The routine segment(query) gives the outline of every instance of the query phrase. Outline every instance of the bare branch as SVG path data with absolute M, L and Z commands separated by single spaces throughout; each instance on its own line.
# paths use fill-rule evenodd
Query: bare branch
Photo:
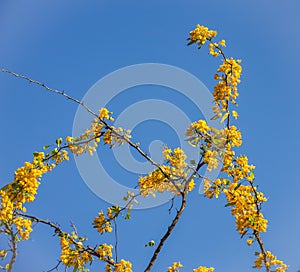
M 179 210 L 177 211 L 176 215 L 171 224 L 168 228 L 166 232 L 162 238 L 161 238 L 160 242 L 157 247 L 152 256 L 148 265 L 144 271 L 144 272 L 148 272 L 151 271 L 152 267 L 153 267 L 156 260 L 165 242 L 171 234 L 173 230 L 177 224 L 186 206 L 186 193 L 184 193 L 180 196 L 182 196 L 181 202 L 181 206 Z
M 13 232 L 12 226 L 10 224 L 6 223 L 5 222 L 5 227 L 7 230 L 10 236 L 10 246 L 12 254 L 10 261 L 8 265 L 8 272 L 11 272 L 13 268 L 13 266 L 16 260 L 17 256 L 17 245 L 16 236 Z
M 60 260 L 58 260 L 58 264 L 57 262 L 56 266 L 55 266 L 51 269 L 46 271 L 48 272 L 55 271 L 53 270 L 58 270 L 59 265 L 63 262 Z
M 111 126 L 107 124 L 104 120 L 100 119 L 98 115 L 94 112 L 83 102 L 79 100 L 74 98 L 66 93 L 67 92 L 56 90 L 58 89 L 53 89 L 49 87 L 45 84 L 41 82 L 35 80 L 23 75 L 10 71 L 6 69 L 1 69 L 2 72 L 7 73 L 14 76 L 18 78 L 24 79 L 29 82 L 40 86 L 44 88 L 48 91 L 61 95 L 70 100 L 78 104 L 84 108 L 91 114 L 100 120 L 105 126 L 105 128 L 110 130 L 111 132 L 119 137 L 132 147 L 141 155 L 154 166 L 159 169 L 164 176 L 169 179 L 169 177 L 157 162 L 156 162 L 145 152 L 139 147 L 139 144 L 136 144 L 131 141 L 115 131 L 115 129 Z

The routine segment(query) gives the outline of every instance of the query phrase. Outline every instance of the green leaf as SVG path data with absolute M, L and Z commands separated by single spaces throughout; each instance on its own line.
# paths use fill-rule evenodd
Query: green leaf
M 56 151 L 55 150 L 51 150 L 50 153 L 51 157 L 52 156 L 56 154 Z
M 218 134 L 219 132 L 219 130 L 213 127 L 210 127 L 211 131 L 215 134 Z
M 235 202 L 230 202 L 226 204 L 225 207 L 232 206 L 233 206 L 237 203 Z
M 233 189 L 236 190 L 243 184 L 239 183 L 238 183 L 236 187 Z
M 249 177 L 251 180 L 252 181 L 253 181 L 255 177 L 254 172 L 251 172 L 249 176 Z
M 187 46 L 194 44 L 196 41 L 191 41 L 189 42 L 188 42 Z M 188 40 L 189 40 L 189 39 L 188 38 Z
M 221 123 L 223 123 L 228 116 L 229 114 L 229 112 L 226 112 L 223 116 L 220 122 Z
M 214 115 L 211 119 L 210 117 L 210 120 L 217 120 L 220 116 L 218 114 Z
M 220 138 L 215 138 L 213 139 L 212 140 L 215 145 L 216 145 L 220 144 L 221 140 Z
M 76 272 L 78 269 L 78 262 L 74 267 L 73 272 Z
M 229 185 L 230 184 L 230 180 L 228 179 L 224 179 L 226 183 L 226 185 Z
M 191 159 L 193 160 L 190 160 L 190 162 L 192 165 L 196 165 L 197 164 L 195 160 Z
M 3 191 L 7 189 L 9 184 L 8 184 L 4 186 L 0 189 L 2 191 Z
M 246 229 L 241 235 L 241 239 L 242 238 L 246 235 L 247 231 Z
M 43 149 L 46 150 L 50 147 L 50 145 L 47 145 L 43 146 Z

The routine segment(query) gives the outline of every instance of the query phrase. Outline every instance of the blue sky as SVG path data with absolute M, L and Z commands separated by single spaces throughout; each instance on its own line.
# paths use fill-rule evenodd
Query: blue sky
M 263 237 L 266 247 L 290 265 L 290 272 L 300 269 L 299 257 L 300 253 L 299 244 L 300 206 L 298 174 L 299 134 L 299 96 L 300 78 L 298 74 L 300 63 L 298 49 L 300 45 L 298 12 L 300 7 L 299 1 L 181 1 L 87 1 L 20 1 L 1 0 L 0 5 L 0 57 L 1 67 L 29 76 L 81 99 L 93 84 L 109 73 L 129 65 L 152 62 L 173 65 L 185 70 L 199 78 L 211 90 L 213 86 L 212 74 L 219 62 L 207 56 L 207 50 L 198 51 L 185 45 L 188 33 L 198 22 L 219 31 L 219 37 L 227 40 L 227 55 L 243 59 L 243 71 L 238 110 L 240 117 L 237 123 L 243 134 L 244 141 L 240 153 L 248 155 L 250 162 L 256 165 L 256 175 L 259 186 L 269 199 L 263 210 L 269 221 L 269 230 Z M 0 77 L 1 129 L 0 183 L 4 184 L 12 180 L 14 171 L 25 161 L 31 160 L 32 151 L 41 150 L 44 145 L 53 143 L 57 137 L 70 135 L 77 106 L 63 98 L 46 92 L 42 89 L 2 73 Z M 183 271 L 190 271 L 199 265 L 214 266 L 217 271 L 251 271 L 255 247 L 247 247 L 235 230 L 235 224 L 228 208 L 224 208 L 224 200 L 208 200 L 195 191 L 190 197 L 187 210 L 163 250 L 153 271 L 165 271 L 172 262 L 180 260 L 184 266 Z M 99 210 L 107 208 L 108 204 L 91 192 L 82 179 L 73 159 L 45 176 L 36 201 L 28 207 L 28 212 L 58 222 L 65 230 L 70 230 L 70 219 L 75 223 L 80 234 L 88 236 L 91 244 L 105 242 L 107 237 L 98 235 L 92 227 L 91 222 Z M 159 207 L 134 212 L 132 221 L 120 221 L 120 257 L 131 260 L 134 265 L 134 271 L 143 271 L 153 250 L 142 246 L 150 240 L 158 241 L 172 218 L 168 213 L 169 203 Z M 51 235 L 53 231 L 44 226 L 36 225 L 30 240 L 20 245 L 20 254 L 14 271 L 45 271 L 54 266 L 59 255 L 59 240 Z M 192 120 L 201 118 L 200 114 L 181 97 L 158 87 L 145 86 L 126 91 L 109 104 L 117 116 L 125 106 L 144 98 L 163 99 L 183 109 Z M 134 132 L 134 139 L 141 142 L 145 148 L 162 133 L 162 140 L 170 140 L 170 145 L 175 146 L 179 141 L 168 126 L 153 121 L 139 125 Z M 101 146 L 98 152 L 116 180 L 127 185 L 136 181 L 138 177 L 125 171 L 116 165 L 109 149 Z M 96 265 L 93 271 L 102 265 Z

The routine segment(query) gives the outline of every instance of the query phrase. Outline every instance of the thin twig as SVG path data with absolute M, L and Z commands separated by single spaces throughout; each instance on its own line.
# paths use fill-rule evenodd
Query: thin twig
M 53 270 L 58 270 L 59 265 L 63 262 L 60 260 L 58 260 L 58 264 L 57 262 L 56 266 L 55 266 L 51 269 L 46 271 L 48 272 L 55 271 Z
M 5 226 L 10 236 L 10 238 L 11 246 L 10 244 L 12 255 L 10 261 L 8 265 L 8 270 L 6 271 L 10 272 L 12 271 L 14 263 L 15 263 L 17 256 L 17 247 L 16 236 L 13 232 L 13 230 L 11 225 L 7 223 L 5 223 Z
M 62 230 L 59 226 L 47 220 L 41 219 L 35 216 L 25 214 L 20 212 L 16 212 L 16 214 L 30 219 L 33 221 L 47 225 L 54 229 L 55 234 L 68 234 Z M 91 247 L 92 246 L 85 246 L 80 243 L 79 245 L 72 237 L 68 236 L 68 239 L 74 244 L 81 247 L 83 252 L 84 251 L 95 257 L 100 258 L 100 256 L 96 249 Z M 103 261 L 111 265 L 114 265 L 114 262 L 111 260 L 107 259 L 103 260 Z
M 118 263 L 118 232 L 116 219 L 114 217 L 113 222 L 114 222 L 114 226 L 115 242 L 115 253 L 116 263 Z
M 171 212 L 174 206 L 174 202 L 175 196 L 173 196 L 171 200 L 171 205 L 169 209 L 168 210 L 169 214 L 171 214 Z
M 177 224 L 186 206 L 186 194 L 184 193 L 181 194 L 182 199 L 181 202 L 181 206 L 179 210 L 177 211 L 176 215 L 171 224 L 164 235 L 161 239 L 156 249 L 155 250 L 149 263 L 144 271 L 144 272 L 148 272 L 151 271 L 152 267 L 153 267 L 156 260 L 165 242 L 171 234 L 173 230 Z
M 122 139 L 139 153 L 148 161 L 154 166 L 159 169 L 164 176 L 169 179 L 169 177 L 166 173 L 157 162 L 156 162 L 145 152 L 139 147 L 139 144 L 136 144 L 129 140 L 129 139 L 118 133 L 117 133 L 113 127 L 107 124 L 104 120 L 100 119 L 98 115 L 89 108 L 84 102 L 74 98 L 66 93 L 65 91 L 58 91 L 60 90 L 50 88 L 50 87 L 43 83 L 20 74 L 10 71 L 6 69 L 1 69 L 2 72 L 7 73 L 14 76 L 25 80 L 38 85 L 44 88 L 48 91 L 61 95 L 70 100 L 78 104 L 84 108 L 91 114 L 100 120 L 105 126 L 105 128 L 109 129 L 111 131 L 116 135 Z

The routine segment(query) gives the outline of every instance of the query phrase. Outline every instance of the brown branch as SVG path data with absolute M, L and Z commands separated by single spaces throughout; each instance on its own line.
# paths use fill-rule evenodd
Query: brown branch
M 132 147 L 142 156 L 149 162 L 158 169 L 159 169 L 162 174 L 172 183 L 179 193 L 180 189 L 177 185 L 171 178 L 162 168 L 158 163 L 153 160 L 150 156 L 139 147 L 139 144 L 136 144 L 131 141 L 130 140 L 119 133 L 115 131 L 115 129 L 102 119 L 94 112 L 83 102 L 76 99 L 67 94 L 66 92 L 57 90 L 58 89 L 53 89 L 49 87 L 45 84 L 38 81 L 32 79 L 26 76 L 18 74 L 14 72 L 5 69 L 1 69 L 2 72 L 10 74 L 18 78 L 24 79 L 32 83 L 36 84 L 44 88 L 48 91 L 61 95 L 70 100 L 78 104 L 84 108 L 91 114 L 97 118 L 104 124 L 105 128 L 109 130 L 115 135 L 123 140 Z
M 192 174 L 191 174 L 189 178 L 188 178 L 186 183 L 188 184 L 192 179 L 198 172 L 201 168 L 204 164 L 205 166 L 205 164 L 202 160 L 202 158 L 201 158 L 198 163 Z
M 48 91 L 61 95 L 70 100 L 78 104 L 84 108 L 91 114 L 97 118 L 104 124 L 106 129 L 108 129 L 113 132 L 112 133 L 116 135 L 122 139 L 128 144 L 136 150 L 141 155 L 154 166 L 160 170 L 163 175 L 167 178 L 169 178 L 169 177 L 157 162 L 156 162 L 145 152 L 139 147 L 139 144 L 136 144 L 131 141 L 115 131 L 113 127 L 107 124 L 104 120 L 100 119 L 98 115 L 94 112 L 83 102 L 79 100 L 74 98 L 66 93 L 67 92 L 56 90 L 58 89 L 53 89 L 49 87 L 45 84 L 38 81 L 32 79 L 26 76 L 15 73 L 6 69 L 1 69 L 2 72 L 7 73 L 14 76 L 25 80 L 38 85 L 44 88 Z
M 47 225 L 54 229 L 55 234 L 68 234 L 62 230 L 59 226 L 47 220 L 41 219 L 37 217 L 30 215 L 25 214 L 18 212 L 15 213 L 21 216 L 23 216 L 32 220 L 33 221 Z M 81 244 L 78 244 L 72 237 L 68 236 L 68 238 L 72 243 L 81 247 L 82 249 L 82 251 L 86 251 L 87 252 L 93 256 L 97 257 L 99 260 L 100 256 L 99 253 L 93 248 L 90 246 L 85 246 Z M 114 262 L 111 260 L 107 259 L 103 260 L 103 261 L 111 265 L 114 265 Z
M 144 272 L 148 272 L 151 271 L 152 267 L 153 267 L 156 260 L 165 242 L 171 234 L 173 230 L 178 222 L 186 206 L 186 194 L 185 192 L 181 194 L 182 199 L 181 202 L 181 206 L 179 210 L 177 211 L 176 215 L 171 224 L 168 228 L 166 232 L 162 238 L 161 238 L 160 242 L 157 247 L 153 254 L 151 259 L 148 265 L 144 271 Z
M 253 233 L 259 245 L 263 258 L 264 264 L 266 268 L 266 272 L 270 272 L 269 264 L 268 266 L 267 264 L 267 254 L 262 240 L 260 236 L 260 233 L 256 230 L 254 230 Z M 227 80 L 228 76 L 229 73 L 233 74 L 232 65 L 228 60 L 224 52 L 220 46 L 212 41 L 212 38 L 207 38 L 207 39 L 210 43 L 214 45 L 214 46 L 219 52 L 222 56 L 223 60 L 228 63 L 231 67 L 231 71 L 227 74 L 226 72 L 225 75 L 225 81 L 227 86 L 231 87 Z M 249 181 L 250 184 L 255 197 L 255 203 L 258 216 L 261 212 L 261 206 L 259 202 L 257 191 L 254 185 L 253 181 Z M 226 126 L 229 130 L 230 122 L 230 113 L 227 118 L 227 122 Z M 230 101 L 226 99 L 226 109 L 228 113 L 229 102 Z
M 51 269 L 46 272 L 50 272 L 55 270 L 58 270 L 59 265 L 63 262 L 60 260 L 58 260 L 58 263 Z
M 261 250 L 262 255 L 263 253 L 263 258 L 266 269 L 266 272 L 270 272 L 270 268 L 268 264 L 267 266 L 267 254 L 265 249 L 264 246 L 263 242 L 260 236 L 260 233 L 259 232 L 255 230 L 253 233 L 258 243 Z
M 10 74 L 16 77 L 24 79 L 30 82 L 40 86 L 44 88 L 48 91 L 58 94 L 59 94 L 72 101 L 80 105 L 85 108 L 88 112 L 97 117 L 99 116 L 95 113 L 81 101 L 70 96 L 63 91 L 56 90 L 49 87 L 45 84 L 27 77 L 5 69 L 1 69 L 2 72 Z
M 267 253 L 264 246 L 263 242 L 258 231 L 254 230 L 253 233 L 259 245 L 261 252 L 263 255 L 263 259 L 266 269 L 267 272 L 270 272 L 270 269 L 268 265 L 267 264 L 268 260 L 267 259 Z M 250 184 L 255 196 L 255 203 L 258 216 L 261 212 L 261 207 L 258 198 L 258 196 L 256 188 L 254 186 L 253 181 L 249 181 Z
M 12 270 L 12 269 L 17 257 L 17 246 L 16 237 L 14 233 L 13 232 L 12 226 L 9 223 L 5 223 L 5 226 L 8 232 L 9 232 L 11 245 L 10 244 L 12 255 L 12 256 L 8 265 L 8 270 L 6 271 L 11 272 Z
M 113 221 L 114 223 L 114 227 L 115 243 L 115 255 L 116 263 L 118 263 L 118 232 L 116 219 L 114 217 Z

